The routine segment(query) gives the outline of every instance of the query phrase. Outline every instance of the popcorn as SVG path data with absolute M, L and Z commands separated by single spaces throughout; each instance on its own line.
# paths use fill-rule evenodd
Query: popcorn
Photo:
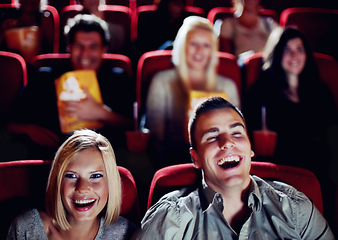
M 85 98 L 86 96 L 86 95 L 80 87 L 78 81 L 75 77 L 71 76 L 72 77 L 67 78 L 63 84 L 63 91 L 60 93 L 59 98 L 60 100 L 67 101 L 79 101 Z

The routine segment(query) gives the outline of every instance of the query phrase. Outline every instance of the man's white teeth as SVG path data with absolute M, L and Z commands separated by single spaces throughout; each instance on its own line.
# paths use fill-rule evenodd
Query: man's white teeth
M 222 159 L 218 161 L 218 165 L 223 165 L 224 163 L 235 162 L 239 162 L 240 160 L 239 156 L 230 156 L 228 157 L 222 158 Z
M 96 200 L 94 199 L 90 200 L 74 200 L 74 203 L 77 204 L 89 204 L 94 202 Z

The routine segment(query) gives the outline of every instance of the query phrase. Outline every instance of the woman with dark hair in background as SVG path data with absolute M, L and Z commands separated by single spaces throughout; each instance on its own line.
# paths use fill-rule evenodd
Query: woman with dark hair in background
M 261 107 L 265 105 L 268 128 L 277 132 L 278 136 L 278 142 L 276 152 L 276 156 L 283 163 L 309 168 L 312 164 L 306 156 L 315 157 L 313 150 L 310 154 L 306 154 L 305 150 L 314 149 L 309 146 L 316 146 L 315 149 L 322 145 L 328 125 L 334 121 L 336 112 L 332 94 L 326 85 L 320 80 L 319 72 L 312 53 L 307 41 L 301 32 L 293 28 L 286 28 L 285 30 L 279 29 L 273 33 L 267 43 L 263 68 L 259 79 L 250 90 L 244 107 L 247 112 L 248 123 L 251 130 L 257 129 L 261 127 Z M 317 168 L 317 164 L 313 161 L 314 165 L 311 167 Z M 321 150 L 318 154 L 322 155 Z
M 304 36 L 299 30 L 292 28 L 285 29 L 276 29 L 271 35 L 267 43 L 265 52 L 263 70 L 258 81 L 250 89 L 244 105 L 248 126 L 251 131 L 261 128 L 261 110 L 262 106 L 266 106 L 266 121 L 268 129 L 277 132 L 277 142 L 274 160 L 277 163 L 301 167 L 313 171 L 321 183 L 324 197 L 324 203 L 326 196 L 328 201 L 332 201 L 334 197 L 326 195 L 330 192 L 330 181 L 328 178 L 328 166 L 330 159 L 327 138 L 328 127 L 337 121 L 337 112 L 332 94 L 327 86 L 320 78 L 319 72 L 310 47 Z M 330 203 L 326 203 L 327 210 L 332 212 L 329 205 Z M 326 216 L 327 219 L 331 218 Z

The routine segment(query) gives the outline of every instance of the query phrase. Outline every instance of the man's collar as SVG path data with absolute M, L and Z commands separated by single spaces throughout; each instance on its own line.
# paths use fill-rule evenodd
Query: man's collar
M 214 202 L 215 197 L 223 199 L 220 193 L 217 192 L 207 185 L 203 175 L 202 182 L 202 186 L 200 190 L 201 202 L 201 204 L 203 211 L 210 207 L 208 206 Z M 253 209 L 256 211 L 260 211 L 262 208 L 262 197 L 258 186 L 254 178 L 250 175 L 251 181 L 249 191 L 248 203 L 248 207 Z

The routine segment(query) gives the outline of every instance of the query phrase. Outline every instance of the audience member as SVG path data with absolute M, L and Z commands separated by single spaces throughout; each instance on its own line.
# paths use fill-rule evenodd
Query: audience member
M 130 44 L 129 35 L 126 31 L 124 26 L 116 22 L 110 17 L 111 11 L 108 15 L 107 12 L 103 10 L 104 6 L 106 5 L 105 0 L 79 0 L 78 3 L 83 6 L 82 10 L 77 13 L 80 14 L 92 14 L 106 21 L 108 25 L 108 29 L 110 34 L 110 38 L 108 42 L 107 48 L 107 52 L 112 53 L 124 54 L 128 55 L 130 50 Z M 66 44 L 65 39 L 62 38 L 62 40 L 60 43 L 60 48 L 63 53 L 69 51 Z M 63 17 L 67 16 L 64 12 L 61 16 L 62 23 L 69 19 L 63 19 Z
M 189 123 L 189 132 L 191 147 L 190 152 L 195 167 L 202 170 L 203 179 L 199 187 L 191 192 L 184 194 L 184 188 L 167 194 L 149 209 L 142 221 L 139 239 L 157 238 L 162 239 L 309 239 L 335 239 L 327 222 L 320 213 L 311 200 L 291 186 L 284 183 L 273 181 L 266 181 L 254 175 L 250 175 L 251 159 L 254 155 L 249 139 L 243 115 L 237 108 L 222 98 L 218 97 L 206 100 L 198 107 Z
M 207 19 L 196 16 L 190 16 L 184 20 L 182 27 L 179 30 L 174 43 L 172 60 L 175 66 L 174 69 L 165 70 L 156 74 L 151 82 L 148 93 L 146 107 L 146 121 L 152 135 L 156 153 L 158 154 L 156 162 L 160 161 L 166 165 L 175 162 L 187 162 L 190 158 L 187 149 L 188 142 L 187 137 L 188 110 L 193 108 L 193 103 L 195 99 L 194 95 L 200 93 L 208 95 L 218 94 L 227 95 L 228 99 L 239 108 L 240 102 L 237 87 L 233 81 L 217 74 L 216 69 L 218 60 L 217 55 L 218 44 L 217 43 L 217 37 L 213 30 L 212 24 Z
M 172 49 L 172 43 L 176 36 L 179 29 L 182 25 L 184 19 L 189 15 L 184 11 L 186 3 L 186 0 L 161 0 L 158 4 L 157 10 L 151 14 L 148 14 L 141 25 L 138 26 L 138 33 L 136 45 L 136 50 L 139 56 L 140 55 L 145 52 L 153 50 L 162 49 Z
M 249 91 L 247 100 L 243 103 L 250 131 L 260 129 L 261 125 L 261 109 L 264 105 L 266 109 L 266 126 L 277 133 L 277 144 L 273 160 L 277 163 L 305 168 L 314 172 L 321 184 L 325 208 L 324 216 L 331 222 L 333 212 L 334 200 L 332 182 L 329 178 L 329 164 L 331 159 L 328 142 L 328 130 L 331 125 L 337 122 L 337 113 L 333 96 L 329 89 L 321 79 L 311 50 L 307 41 L 301 32 L 293 28 L 276 29 L 271 35 L 267 43 L 266 50 L 267 50 L 262 72 L 259 79 Z
M 320 79 L 319 72 L 314 60 L 313 54 L 309 46 L 307 41 L 301 32 L 293 28 L 288 28 L 284 29 L 276 29 L 267 43 L 263 70 L 258 80 L 249 91 L 247 100 L 244 105 L 248 122 L 249 131 L 261 128 L 261 107 L 265 105 L 266 109 L 267 127 L 272 130 L 277 132 L 278 138 L 276 152 L 276 156 L 279 162 L 290 165 L 295 165 L 315 171 L 319 169 L 318 162 L 324 155 L 326 132 L 328 126 L 334 122 L 336 113 L 334 100 L 332 94 L 328 88 Z
M 235 11 L 233 17 L 228 17 L 224 19 L 217 20 L 215 24 L 216 31 L 219 33 L 220 45 L 220 50 L 231 53 L 238 57 L 240 57 L 246 53 L 251 52 L 262 52 L 269 36 L 272 30 L 279 25 L 270 17 L 264 17 L 259 14 L 261 0 L 233 0 L 233 3 Z
M 135 224 L 119 215 L 121 203 L 121 181 L 117 167 L 113 149 L 109 142 L 105 137 L 90 130 L 78 130 L 73 133 L 60 147 L 55 156 L 50 173 L 46 193 L 46 212 L 35 209 L 29 210 L 16 218 L 13 222 L 9 230 L 7 239 L 114 239 L 130 239 L 137 232 L 137 228 Z
M 17 108 L 12 109 L 15 113 L 12 122 L 21 123 L 18 128 L 17 124 L 11 124 L 13 131 L 23 132 L 29 136 L 32 140 L 40 145 L 51 143 L 54 147 L 57 146 L 54 135 L 61 135 L 57 105 L 57 98 L 54 83 L 63 73 L 75 70 L 91 70 L 95 71 L 99 87 L 103 102 L 103 104 L 98 103 L 89 93 L 90 89 L 82 89 L 86 95 L 86 98 L 80 101 L 65 101 L 59 110 L 68 117 L 77 117 L 78 121 L 99 121 L 104 127 L 97 130 L 103 133 L 111 142 L 114 147 L 125 144 L 124 137 L 124 130 L 132 126 L 133 91 L 130 90 L 130 83 L 128 75 L 126 72 L 117 71 L 108 64 L 103 62 L 102 57 L 106 50 L 109 39 L 109 34 L 107 30 L 107 25 L 104 21 L 93 15 L 78 15 L 69 21 L 65 28 L 65 32 L 69 40 L 70 48 L 70 55 L 69 63 L 61 66 L 57 66 L 50 72 L 41 72 L 36 78 L 32 77 L 30 84 L 26 90 L 25 96 L 21 100 L 20 110 Z M 30 128 L 26 127 L 28 123 L 35 123 Z M 34 127 L 39 129 L 34 131 Z
M 47 0 L 20 0 L 18 9 L 13 9 L 13 11 L 1 16 L 1 32 L 2 38 L 1 49 L 8 51 L 13 51 L 21 54 L 28 63 L 32 63 L 32 58 L 38 54 L 53 52 L 54 33 L 50 28 L 43 20 L 45 17 L 43 13 L 44 6 L 47 4 Z

